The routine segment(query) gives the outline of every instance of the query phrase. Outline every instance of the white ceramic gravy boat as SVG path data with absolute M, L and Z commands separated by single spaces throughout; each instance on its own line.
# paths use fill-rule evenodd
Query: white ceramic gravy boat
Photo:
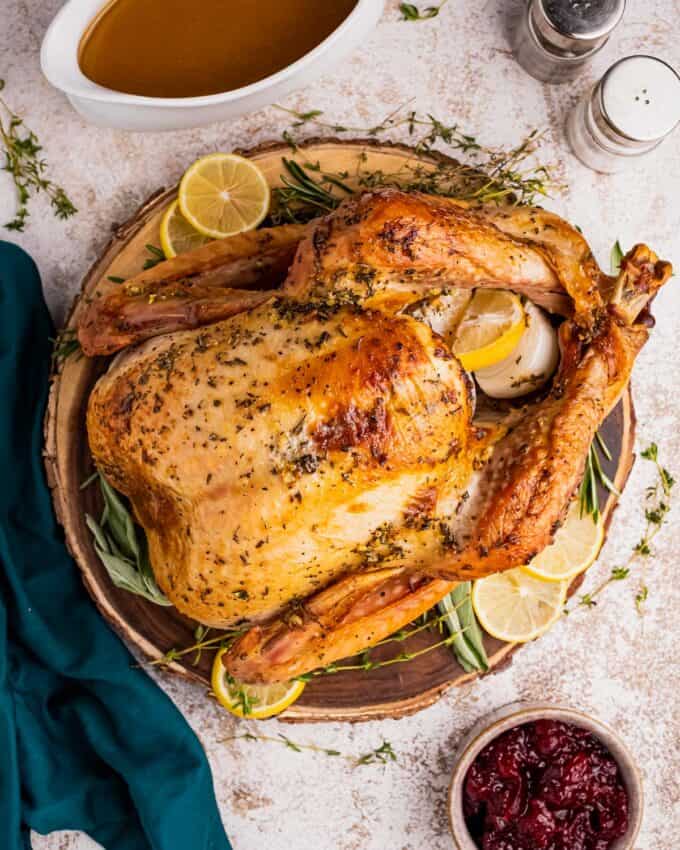
M 384 7 L 384 0 L 359 0 L 346 19 L 318 46 L 284 69 L 255 83 L 224 93 L 190 98 L 159 98 L 134 95 L 115 91 L 96 84 L 83 74 L 78 63 L 78 51 L 81 38 L 88 25 L 103 6 L 106 0 L 68 0 L 54 18 L 43 39 L 41 50 L 41 67 L 48 81 L 66 94 L 73 107 L 86 119 L 97 125 L 132 130 L 156 131 L 188 128 L 224 120 L 268 105 L 326 72 L 362 43 L 377 23 Z

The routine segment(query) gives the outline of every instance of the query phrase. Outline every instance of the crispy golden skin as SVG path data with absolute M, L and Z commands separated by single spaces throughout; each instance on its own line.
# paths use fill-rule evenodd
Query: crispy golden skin
M 160 585 L 179 610 L 211 626 L 229 626 L 242 619 L 260 620 L 281 610 L 290 600 L 303 598 L 350 569 L 359 569 L 366 557 L 380 559 L 389 547 L 378 540 L 380 526 L 397 521 L 420 499 L 441 486 L 465 485 L 471 471 L 476 439 L 467 427 L 472 415 L 471 383 L 462 368 L 426 325 L 406 316 L 392 316 L 378 312 L 343 310 L 324 321 L 313 315 L 288 316 L 284 305 L 270 304 L 196 332 L 185 332 L 161 336 L 123 355 L 97 384 L 90 398 L 87 421 L 90 444 L 96 463 L 113 485 L 128 496 L 149 540 L 151 562 Z
M 583 237 L 558 217 L 537 209 L 472 208 L 460 202 L 388 190 L 359 196 L 311 228 L 300 244 L 290 274 L 278 293 L 249 293 L 269 300 L 207 328 L 167 334 L 119 356 L 93 391 L 88 410 L 88 433 L 95 461 L 113 485 L 127 495 L 149 538 L 151 560 L 160 585 L 181 611 L 205 623 L 221 627 L 245 620 L 255 623 L 224 658 L 230 673 L 246 682 L 283 680 L 369 647 L 425 611 L 460 581 L 518 565 L 549 544 L 581 477 L 586 454 L 596 429 L 619 397 L 649 331 L 637 316 L 672 271 L 643 245 L 628 253 L 617 280 L 601 273 Z M 569 318 L 561 326 L 562 361 L 550 393 L 523 410 L 511 430 L 474 423 L 470 381 L 441 338 L 401 309 L 446 286 L 510 288 Z M 190 296 L 175 315 L 176 328 L 192 316 Z M 237 297 L 215 291 L 215 299 Z
M 558 216 L 536 208 L 475 207 L 450 199 L 387 190 L 361 195 L 311 229 L 296 224 L 259 230 L 209 244 L 144 271 L 100 299 L 93 300 L 80 323 L 77 335 L 87 356 L 109 354 L 147 338 L 172 331 L 203 326 L 254 307 L 268 297 L 240 290 L 273 290 L 283 279 L 300 240 L 310 231 L 295 259 L 283 293 L 299 298 L 327 298 L 329 291 L 354 295 L 365 303 L 392 309 L 419 298 L 436 284 L 470 288 L 480 285 L 517 289 L 551 311 L 566 314 L 575 306 L 597 304 L 597 286 L 602 278 L 583 237 Z M 571 282 L 569 296 L 564 287 L 566 278 Z

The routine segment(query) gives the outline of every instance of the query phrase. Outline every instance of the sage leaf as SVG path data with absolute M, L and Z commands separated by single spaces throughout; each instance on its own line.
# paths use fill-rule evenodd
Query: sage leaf
M 466 673 L 488 670 L 488 661 L 483 644 L 483 637 L 472 608 L 470 596 L 471 592 L 471 582 L 463 582 L 437 604 L 440 612 L 444 616 L 443 620 L 453 638 L 452 648 L 458 662 Z
M 114 586 L 140 596 L 158 605 L 171 606 L 170 602 L 157 585 L 148 555 L 148 547 L 144 535 L 140 544 L 137 534 L 137 529 L 127 507 L 117 492 L 99 475 L 100 486 L 104 505 L 99 523 L 89 514 L 85 515 L 86 523 L 93 536 L 94 547 Z
M 483 634 L 474 612 L 471 599 L 472 583 L 468 581 L 460 584 L 453 590 L 451 596 L 454 603 L 458 606 L 457 611 L 462 628 L 464 638 L 467 644 L 474 654 L 478 662 L 478 669 L 485 671 L 489 669 L 488 660 L 483 641 Z

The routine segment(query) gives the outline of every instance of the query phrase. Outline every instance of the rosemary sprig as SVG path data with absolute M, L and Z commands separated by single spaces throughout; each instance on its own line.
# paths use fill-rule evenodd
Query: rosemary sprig
M 285 164 L 286 172 L 282 177 L 283 186 L 274 190 L 274 200 L 271 222 L 275 224 L 287 221 L 304 222 L 333 209 L 351 192 L 379 187 L 391 186 L 483 203 L 510 201 L 521 204 L 533 203 L 538 196 L 546 196 L 556 185 L 547 166 L 526 167 L 524 163 L 538 149 L 541 136 L 535 131 L 514 148 L 508 150 L 485 148 L 472 136 L 461 131 L 456 124 L 446 124 L 431 114 L 423 115 L 400 106 L 376 125 L 364 128 L 325 122 L 319 109 L 302 112 L 278 106 L 281 110 L 294 117 L 290 130 L 294 132 L 306 125 L 312 125 L 336 133 L 356 133 L 377 138 L 405 126 L 410 136 L 416 136 L 415 149 L 417 156 L 392 173 L 367 169 L 365 165 L 366 155 L 360 153 L 356 174 L 322 172 L 318 163 L 309 162 Z M 465 154 L 475 161 L 467 163 L 423 162 L 417 157 L 432 154 L 441 145 Z M 283 136 L 295 152 L 298 148 L 297 139 L 289 130 Z
M 75 328 L 65 328 L 58 332 L 56 338 L 50 340 L 53 342 L 52 359 L 52 363 L 53 367 L 62 363 L 68 358 L 74 354 L 81 356 L 82 350 L 77 336 L 77 332 Z
M 598 486 L 602 486 L 611 493 L 618 497 L 622 494 L 603 470 L 599 452 L 601 452 L 608 461 L 612 459 L 611 453 L 599 432 L 597 432 L 588 452 L 583 478 L 578 493 L 580 517 L 591 516 L 594 522 L 598 521 L 601 514 L 600 510 Z
M 587 457 L 583 480 L 580 487 L 578 496 L 581 516 L 592 516 L 594 523 L 598 521 L 600 514 L 598 492 L 598 483 L 618 497 L 621 495 L 619 491 L 602 469 L 601 461 L 598 452 L 598 446 L 607 460 L 611 461 L 612 455 L 598 431 L 592 443 Z M 610 267 L 612 276 L 618 274 L 624 254 L 619 241 L 617 239 L 610 252 Z M 609 579 L 615 581 L 618 577 Z
M 85 515 L 87 525 L 93 535 L 94 547 L 115 586 L 145 598 L 149 601 L 162 606 L 171 606 L 170 602 L 160 590 L 155 580 L 148 556 L 148 548 L 144 534 L 138 539 L 137 530 L 130 513 L 121 498 L 100 474 L 99 480 L 104 506 L 99 523 L 89 514 Z
M 397 761 L 397 756 L 390 742 L 384 740 L 381 745 L 368 753 L 358 757 L 344 754 L 337 750 L 323 747 L 313 744 L 296 742 L 281 733 L 276 736 L 258 735 L 247 732 L 242 734 L 231 736 L 221 739 L 223 743 L 236 740 L 244 740 L 252 742 L 268 742 L 283 745 L 294 752 L 299 753 L 306 751 L 316 752 L 327 756 L 344 759 L 350 762 L 355 766 L 361 766 L 392 761 Z
M 150 256 L 145 259 L 142 269 L 147 271 L 166 259 L 165 255 L 161 248 L 148 243 L 144 246 Z M 113 282 L 124 282 L 121 278 Z
M 610 584 L 628 578 L 635 563 L 642 558 L 643 565 L 642 575 L 635 598 L 637 612 L 642 613 L 644 603 L 647 599 L 649 592 L 646 581 L 646 571 L 649 557 L 653 554 L 652 543 L 665 523 L 671 506 L 670 502 L 674 480 L 673 476 L 659 461 L 657 443 L 652 443 L 640 453 L 642 458 L 653 463 L 656 467 L 657 481 L 646 490 L 644 511 L 645 525 L 644 533 L 633 549 L 625 565 L 613 568 L 609 576 L 592 591 L 580 596 L 577 606 L 590 608 L 597 605 L 597 598 Z
M 341 199 L 332 193 L 333 188 L 339 189 L 347 195 L 354 191 L 337 177 L 320 173 L 320 166 L 309 163 L 302 165 L 284 157 L 282 160 L 286 173 L 281 175 L 282 187 L 278 187 L 274 190 L 276 206 L 280 213 L 279 218 L 292 222 L 299 221 L 299 211 L 304 210 L 307 216 L 310 210 L 316 216 L 329 212 L 337 207 Z M 318 182 L 308 172 L 318 172 L 320 176 Z
M 18 204 L 14 218 L 3 225 L 9 230 L 20 232 L 24 231 L 29 214 L 28 204 L 34 194 L 44 192 L 48 197 L 55 216 L 60 219 L 66 219 L 75 214 L 77 209 L 61 186 L 57 185 L 46 176 L 47 161 L 39 156 L 42 148 L 35 133 L 26 126 L 23 119 L 10 108 L 4 99 L 0 96 L 0 141 L 6 159 L 2 168 L 10 174 L 15 187 Z M 0 92 L 5 88 L 5 81 L 0 78 Z
M 404 2 L 400 3 L 399 10 L 402 15 L 402 20 L 407 21 L 422 21 L 431 19 L 437 16 L 441 10 L 449 0 L 443 0 L 439 5 L 426 7 L 422 10 L 413 4 Z

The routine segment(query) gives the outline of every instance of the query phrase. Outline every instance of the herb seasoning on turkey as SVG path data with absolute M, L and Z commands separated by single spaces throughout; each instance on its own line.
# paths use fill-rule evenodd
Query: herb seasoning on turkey
M 592 438 L 622 391 L 650 330 L 638 317 L 672 269 L 641 244 L 624 257 L 617 278 L 600 271 L 582 235 L 556 215 L 531 207 L 475 206 L 448 198 L 384 189 L 351 197 L 323 220 L 248 233 L 169 260 L 89 305 L 78 333 L 85 354 L 109 354 L 141 341 L 120 354 L 92 391 L 86 420 L 94 460 L 109 483 L 127 496 L 148 537 L 150 559 L 160 588 L 180 611 L 209 626 L 224 628 L 247 620 L 252 625 L 221 657 L 231 676 L 245 682 L 288 680 L 374 645 L 432 607 L 459 583 L 526 563 L 549 544 L 579 484 Z M 473 382 L 443 337 L 404 310 L 442 292 L 482 287 L 511 290 L 564 319 L 559 329 L 561 358 L 553 383 L 509 423 L 476 419 Z

